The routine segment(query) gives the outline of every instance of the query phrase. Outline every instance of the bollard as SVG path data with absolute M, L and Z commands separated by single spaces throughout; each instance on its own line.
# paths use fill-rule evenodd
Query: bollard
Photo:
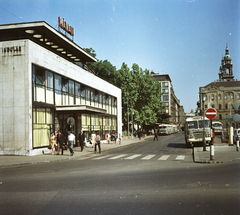
M 214 160 L 214 145 L 212 143 L 210 146 L 210 160 Z
M 240 150 L 239 149 L 239 140 L 237 138 L 236 147 L 236 151 Z

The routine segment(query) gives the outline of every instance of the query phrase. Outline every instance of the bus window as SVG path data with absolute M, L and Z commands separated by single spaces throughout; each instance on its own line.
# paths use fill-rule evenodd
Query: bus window
M 189 129 L 197 129 L 198 128 L 197 121 L 191 121 L 187 123 L 189 124 L 188 125 Z
M 203 120 L 199 120 L 198 123 L 199 121 L 199 128 L 203 128 Z M 209 127 L 209 120 L 205 120 L 205 127 Z

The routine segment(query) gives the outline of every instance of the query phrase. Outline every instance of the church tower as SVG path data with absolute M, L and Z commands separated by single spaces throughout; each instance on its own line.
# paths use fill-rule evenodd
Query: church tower
M 233 67 L 231 58 L 229 54 L 228 46 L 226 44 L 225 55 L 226 56 L 222 57 L 221 64 L 219 71 L 219 81 L 233 81 L 234 79 L 232 67 Z

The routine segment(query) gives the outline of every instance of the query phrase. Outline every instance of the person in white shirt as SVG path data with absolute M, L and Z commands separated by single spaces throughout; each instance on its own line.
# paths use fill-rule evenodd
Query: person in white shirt
M 71 133 L 73 132 L 69 131 L 68 140 L 68 146 L 70 151 L 70 155 L 73 156 L 74 152 L 73 149 L 73 145 L 75 145 L 75 135 Z
M 91 133 L 91 138 L 92 148 L 94 148 L 96 141 L 96 135 L 94 130 L 92 134 Z

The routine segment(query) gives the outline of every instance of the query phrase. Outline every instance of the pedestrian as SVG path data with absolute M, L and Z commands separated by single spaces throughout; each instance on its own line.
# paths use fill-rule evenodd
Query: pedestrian
M 110 136 L 108 132 L 106 132 L 105 139 L 107 140 L 107 144 L 111 143 L 110 142 Z
M 119 132 L 119 144 L 121 144 L 121 134 Z
M 54 155 L 54 150 L 56 143 L 56 138 L 54 134 L 54 132 L 52 132 L 50 137 L 50 141 L 49 144 L 51 147 L 52 151 L 52 155 Z
M 64 136 L 65 141 L 65 145 L 67 145 L 68 139 L 68 129 L 66 128 L 63 134 Z
M 83 151 L 84 147 L 84 142 L 85 140 L 83 131 L 81 129 L 81 132 L 79 134 L 79 140 L 81 149 L 81 153 Z
M 137 133 L 135 129 L 134 134 L 135 139 L 136 139 Z
M 68 138 L 68 146 L 70 151 L 70 155 L 73 156 L 74 152 L 73 149 L 73 145 L 75 145 L 75 135 L 71 133 L 73 132 L 69 131 Z
M 139 128 L 138 133 L 138 137 L 140 141 L 141 139 L 141 130 Z
M 115 139 L 115 145 L 118 137 L 117 132 L 114 133 Z
M 97 133 L 96 138 L 95 149 L 95 153 L 98 151 L 96 149 L 98 145 L 99 153 L 100 155 L 101 153 L 101 149 L 100 142 L 101 138 L 98 132 Z
M 92 148 L 95 147 L 96 139 L 96 135 L 94 130 L 92 134 L 91 133 L 91 138 Z
M 61 153 L 63 156 L 63 148 L 65 144 L 65 139 L 63 134 L 58 130 L 57 141 L 58 148 L 57 151 L 57 155 L 59 155 L 60 148 L 61 150 L 62 148 L 62 153 Z
M 154 130 L 154 139 L 153 140 L 157 139 L 158 141 L 158 137 L 157 130 Z

